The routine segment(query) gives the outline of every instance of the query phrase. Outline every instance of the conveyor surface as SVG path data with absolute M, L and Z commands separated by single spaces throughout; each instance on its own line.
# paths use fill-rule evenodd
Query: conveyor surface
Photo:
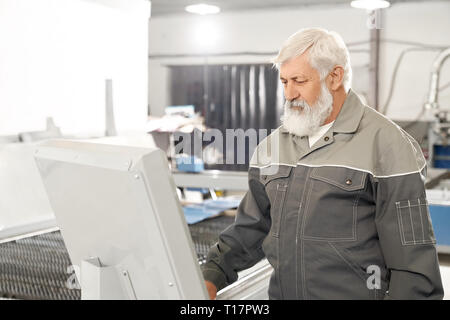
M 68 282 L 72 272 L 69 268 L 71 264 L 69 256 L 60 232 L 52 232 L 0 244 L 0 298 L 27 299 L 66 300 L 76 300 L 81 298 L 81 293 L 79 289 L 69 289 Z M 209 248 L 216 242 L 221 231 L 234 222 L 234 217 L 223 215 L 204 220 L 188 226 L 193 240 L 198 259 L 200 264 L 204 262 Z

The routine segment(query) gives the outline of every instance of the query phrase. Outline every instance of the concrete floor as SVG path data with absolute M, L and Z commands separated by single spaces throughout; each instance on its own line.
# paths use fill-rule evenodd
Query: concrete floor
M 444 300 L 450 300 L 450 254 L 439 254 L 439 260 L 441 275 L 442 280 L 444 289 Z

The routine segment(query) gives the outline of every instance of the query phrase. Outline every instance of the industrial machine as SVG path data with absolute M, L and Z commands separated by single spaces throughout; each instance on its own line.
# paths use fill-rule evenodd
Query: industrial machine
M 428 97 L 425 106 L 425 110 L 430 111 L 434 119 L 429 127 L 428 140 L 428 167 L 445 168 L 450 168 L 450 107 L 445 108 L 439 105 L 438 101 L 439 87 L 440 71 L 444 62 L 450 55 L 450 47 L 440 52 L 433 63 L 429 87 Z
M 50 203 L 56 218 L 58 228 L 7 239 L 0 240 L 0 297 L 27 299 L 205 299 L 207 295 L 199 266 L 204 260 L 209 247 L 217 241 L 218 234 L 234 221 L 234 217 L 220 216 L 187 226 L 183 215 L 164 153 L 158 149 L 129 147 L 63 140 L 47 141 L 37 147 L 35 156 Z M 272 269 L 264 259 L 254 267 L 239 274 L 239 281 L 219 292 L 218 299 L 266 299 L 269 279 Z
M 450 171 L 446 169 L 429 168 L 427 173 L 426 182 L 425 180 L 426 193 L 430 215 L 435 235 L 437 248 L 438 252 L 441 253 L 450 254 Z
M 429 90 L 427 97 L 427 101 L 424 107 L 426 111 L 430 113 L 433 119 L 430 124 L 428 130 L 428 167 L 427 180 L 425 185 L 426 189 L 429 208 L 437 243 L 438 252 L 445 253 L 450 253 L 450 194 L 449 190 L 450 186 L 450 174 L 448 170 L 450 169 L 450 108 L 440 105 L 438 101 L 438 97 L 440 85 L 440 72 L 445 61 L 450 55 L 450 47 L 441 51 L 433 62 L 430 79 Z

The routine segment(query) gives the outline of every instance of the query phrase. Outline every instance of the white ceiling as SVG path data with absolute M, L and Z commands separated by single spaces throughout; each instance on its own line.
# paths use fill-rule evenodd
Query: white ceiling
M 172 14 L 185 14 L 184 7 L 191 4 L 201 3 L 205 3 L 219 6 L 222 12 L 245 10 L 262 9 L 286 7 L 292 7 L 292 8 L 304 6 L 333 5 L 345 6 L 346 5 L 350 6 L 350 0 L 210 0 L 151 0 L 152 6 L 152 16 L 158 16 Z M 421 2 L 426 0 L 389 0 L 393 4 L 400 2 Z

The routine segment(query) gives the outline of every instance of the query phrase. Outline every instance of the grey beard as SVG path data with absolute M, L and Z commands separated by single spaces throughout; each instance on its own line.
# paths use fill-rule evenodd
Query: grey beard
M 319 128 L 332 112 L 333 97 L 326 86 L 324 82 L 321 83 L 321 91 L 318 100 L 310 107 L 305 100 L 294 101 L 286 100 L 284 107 L 284 114 L 281 118 L 282 126 L 290 133 L 299 136 L 310 136 L 317 132 Z M 301 107 L 303 110 L 295 110 L 291 107 Z

